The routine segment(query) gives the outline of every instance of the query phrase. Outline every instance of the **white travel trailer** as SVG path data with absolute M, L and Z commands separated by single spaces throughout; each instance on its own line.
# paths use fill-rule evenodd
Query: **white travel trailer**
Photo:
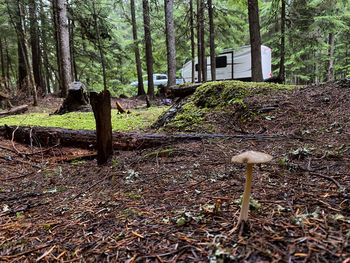
M 244 46 L 235 50 L 231 49 L 223 50 L 216 58 L 216 80 L 251 80 L 251 50 L 250 46 Z M 272 77 L 271 70 L 271 50 L 269 47 L 261 45 L 261 56 L 263 79 L 266 80 Z M 192 82 L 192 61 L 188 61 L 183 65 L 182 72 L 182 77 L 185 82 Z M 207 80 L 210 81 L 211 79 L 211 74 L 210 57 L 206 57 L 207 67 Z M 198 59 L 196 56 L 195 61 L 195 82 L 199 81 L 198 80 Z

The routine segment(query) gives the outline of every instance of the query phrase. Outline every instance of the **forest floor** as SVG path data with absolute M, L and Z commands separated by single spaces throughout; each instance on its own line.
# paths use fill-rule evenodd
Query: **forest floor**
M 212 116 L 212 121 L 216 128 L 215 132 L 223 134 L 242 134 L 241 138 L 226 137 L 187 142 L 131 151 L 116 151 L 113 159 L 105 166 L 98 167 L 95 160 L 72 160 L 72 156 L 88 154 L 87 150 L 60 147 L 40 148 L 20 144 L 0 137 L 0 262 L 252 262 L 350 262 L 350 82 L 338 82 L 320 86 L 299 87 L 289 92 L 278 92 L 265 96 L 253 96 L 244 99 L 247 106 L 267 110 L 266 114 L 257 115 L 251 120 L 237 124 L 230 114 L 218 113 Z M 241 236 L 237 231 L 231 231 L 236 225 L 239 214 L 239 199 L 243 192 L 245 165 L 230 164 L 232 156 L 246 150 L 256 150 L 271 154 L 274 158 L 270 163 L 254 166 L 251 210 L 249 215 L 248 228 Z M 122 104 L 129 103 L 132 111 L 133 102 L 124 98 Z M 54 102 L 47 101 L 47 106 L 56 107 Z M 207 133 L 198 127 L 194 132 Z

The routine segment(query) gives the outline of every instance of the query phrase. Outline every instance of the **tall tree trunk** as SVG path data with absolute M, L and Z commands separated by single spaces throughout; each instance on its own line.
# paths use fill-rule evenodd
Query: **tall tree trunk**
M 16 10 L 15 16 L 11 11 L 10 5 L 8 1 L 6 1 L 7 6 L 10 17 L 11 22 L 13 25 L 16 31 L 18 42 L 18 54 L 22 56 L 22 63 L 24 63 L 24 67 L 27 74 L 24 81 L 26 83 L 28 94 L 31 94 L 33 97 L 33 105 L 37 107 L 37 95 L 32 66 L 28 51 L 28 42 L 26 36 L 26 31 L 24 25 L 25 25 L 24 21 L 25 17 L 22 11 L 22 3 L 18 0 L 16 1 L 16 6 L 12 6 L 17 9 Z
M 145 92 L 143 82 L 142 72 L 140 54 L 138 41 L 137 30 L 136 14 L 135 9 L 135 5 L 134 0 L 130 0 L 130 6 L 132 22 L 132 28 L 134 44 L 134 50 L 136 66 L 137 71 L 138 85 L 138 96 L 146 95 L 145 94 Z
M 2 82 L 3 83 L 4 83 L 6 89 L 7 87 L 6 75 L 5 68 L 5 62 L 3 48 L 2 39 L 0 36 L 0 55 L 1 71 L 1 76 L 2 78 L 0 82 L 0 87 Z
M 54 30 L 54 35 L 56 46 L 55 44 L 56 50 L 57 70 L 58 74 L 55 74 L 56 79 L 56 83 L 53 83 L 53 90 L 54 92 L 58 90 L 62 87 L 63 86 L 62 81 L 63 80 L 62 73 L 61 55 L 60 44 L 59 21 L 58 17 L 58 13 L 57 0 L 52 0 L 51 3 L 52 3 L 52 7 Z M 57 81 L 58 83 L 58 89 L 57 88 Z
M 204 11 L 205 7 L 204 0 L 201 0 L 200 17 L 201 18 L 200 21 L 201 39 L 201 44 L 202 52 L 201 50 L 202 70 L 202 81 L 205 82 L 207 81 L 207 60 L 205 50 L 205 29 L 204 22 L 205 18 L 204 15 Z
M 37 7 L 36 0 L 30 0 L 29 4 L 30 24 L 30 38 L 31 42 L 32 60 L 34 78 L 38 93 L 44 93 L 46 89 L 45 85 L 44 84 L 42 72 L 42 58 L 41 60 L 42 55 L 41 54 L 39 33 L 38 22 L 38 12 Z
M 263 81 L 262 69 L 261 62 L 261 45 L 260 30 L 259 17 L 258 0 L 248 0 L 248 5 L 249 27 L 250 34 L 251 56 L 251 61 L 252 81 L 254 82 L 258 82 Z
M 195 81 L 195 49 L 194 32 L 194 22 L 193 13 L 194 15 L 193 6 L 193 0 L 190 0 L 190 21 L 191 39 L 191 75 L 192 83 L 196 82 Z
M 72 73 L 72 79 L 73 81 L 78 79 L 77 68 L 75 56 L 76 52 L 75 51 L 75 45 L 74 41 L 75 33 L 75 22 L 74 18 L 70 20 L 69 19 L 69 24 L 70 48 L 71 63 Z
M 142 0 L 143 4 L 143 10 L 144 30 L 145 43 L 146 51 L 146 63 L 147 67 L 148 83 L 148 89 L 147 93 L 150 98 L 153 99 L 154 97 L 154 91 L 153 70 L 153 63 L 152 42 L 151 35 L 150 20 L 150 16 L 149 5 L 148 0 Z
M 284 83 L 285 81 L 285 38 L 285 31 L 286 11 L 286 0 L 281 0 L 281 34 L 280 53 L 280 58 L 279 73 L 278 78 L 279 82 Z
M 98 44 L 99 49 L 103 73 L 103 77 L 104 89 L 100 94 L 91 93 L 91 103 L 95 117 L 96 125 L 97 151 L 98 149 L 98 164 L 101 165 L 107 162 L 109 158 L 113 155 L 112 128 L 111 117 L 111 107 L 110 94 L 107 88 L 107 80 L 105 66 L 105 61 L 99 26 L 97 18 L 97 13 L 95 7 L 95 0 L 92 1 L 93 13 L 94 25 L 97 36 Z
M 214 81 L 216 80 L 216 63 L 215 44 L 215 33 L 213 17 L 214 18 L 213 10 L 214 12 L 213 7 L 212 0 L 208 0 L 207 4 L 208 4 L 209 24 L 209 30 L 210 54 L 211 74 L 211 80 Z
M 175 38 L 174 24 L 173 13 L 173 0 L 164 0 L 165 19 L 166 31 L 167 54 L 168 70 L 168 87 L 174 86 L 176 83 L 176 59 Z
M 95 0 L 93 0 L 93 15 L 95 30 L 97 35 L 98 45 L 100 56 L 102 69 L 103 77 L 104 91 L 108 90 L 107 89 L 107 82 L 106 71 L 104 54 L 103 47 L 101 39 L 99 26 L 98 24 L 97 15 L 95 7 Z
M 61 83 L 61 96 L 66 98 L 67 94 L 69 85 L 72 81 L 71 60 L 70 56 L 69 37 L 69 32 L 67 15 L 67 11 L 66 4 L 65 0 L 52 0 L 56 1 L 57 11 L 57 17 L 59 38 L 59 42 L 58 44 L 60 52 L 60 57 L 62 74 L 61 77 L 62 78 Z
M 50 93 L 51 91 L 50 86 L 50 82 L 51 80 L 52 84 L 54 83 L 51 76 L 50 71 L 50 65 L 48 57 L 48 51 L 45 28 L 47 28 L 47 21 L 46 16 L 44 11 L 43 2 L 44 1 L 40 0 L 39 5 L 40 3 L 40 8 L 39 16 L 41 27 L 39 28 L 40 32 L 41 40 L 42 44 L 42 48 L 43 68 L 43 72 L 42 72 L 45 77 L 45 84 L 46 90 L 45 88 L 45 93 Z
M 327 69 L 327 80 L 329 81 L 333 80 L 334 76 L 333 75 L 334 55 L 335 45 L 335 34 L 333 33 L 329 33 L 328 38 L 329 38 L 328 41 L 329 48 L 328 53 L 329 57 Z
M 198 82 L 202 82 L 202 50 L 203 52 L 202 45 L 202 40 L 201 33 L 202 35 L 201 24 L 201 19 L 202 21 L 201 14 L 201 6 L 202 0 L 197 0 L 197 50 L 197 68 L 196 66 L 197 74 L 197 80 Z
M 6 38 L 5 37 L 4 43 L 5 45 L 6 59 L 7 64 L 6 62 L 7 69 L 6 70 L 7 75 L 6 75 L 8 83 L 7 86 L 9 87 L 13 86 L 11 84 L 10 72 L 12 71 L 14 76 L 15 76 L 15 73 L 13 69 L 11 59 L 9 54 L 8 45 Z

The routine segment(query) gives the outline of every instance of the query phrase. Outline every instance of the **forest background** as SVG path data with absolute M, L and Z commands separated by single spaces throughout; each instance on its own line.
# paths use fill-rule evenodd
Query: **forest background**
M 57 44 L 57 34 L 60 25 L 55 17 L 58 1 L 67 5 L 67 11 L 72 80 L 81 81 L 91 90 L 99 91 L 103 89 L 102 58 L 105 66 L 106 85 L 113 95 L 137 95 L 137 88 L 129 86 L 131 81 L 136 80 L 135 45 L 139 46 L 142 72 L 146 75 L 146 54 L 143 9 L 143 1 L 134 1 L 138 41 L 133 40 L 131 8 L 130 0 L 96 0 L 92 1 L 72 0 L 67 1 L 29 0 L 1 0 L 0 5 L 0 43 L 1 85 L 11 91 L 25 89 L 24 82 L 28 80 L 25 65 L 33 67 L 33 78 L 37 84 L 39 95 L 60 90 L 59 62 L 60 51 Z M 307 1 L 303 0 L 274 0 L 272 1 L 259 1 L 259 9 L 262 44 L 271 47 L 273 56 L 273 75 L 277 76 L 281 70 L 281 61 L 284 67 L 285 82 L 291 84 L 317 83 L 335 78 L 349 77 L 350 69 L 349 45 L 350 41 L 350 1 L 318 0 Z M 201 16 L 204 28 L 205 55 L 209 56 L 209 3 L 211 2 L 215 32 L 215 51 L 217 55 L 222 49 L 235 48 L 249 44 L 248 1 L 230 0 L 202 1 L 203 8 Z M 195 34 L 199 22 L 196 7 L 199 1 L 191 0 L 174 0 L 173 5 L 173 13 L 176 49 L 176 76 L 180 77 L 182 64 L 191 57 L 191 28 Z M 149 4 L 150 28 L 152 42 L 153 64 L 154 73 L 167 73 L 167 61 L 166 28 L 164 6 L 164 1 L 150 0 Z M 101 58 L 99 47 L 103 50 L 104 57 Z M 281 22 L 285 21 L 285 27 L 281 27 Z M 191 27 L 191 17 L 195 23 Z M 96 25 L 100 33 L 96 34 Z

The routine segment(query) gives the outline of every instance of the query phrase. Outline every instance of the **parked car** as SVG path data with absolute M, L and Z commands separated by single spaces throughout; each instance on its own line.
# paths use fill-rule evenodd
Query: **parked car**
M 154 85 L 155 87 L 162 86 L 164 87 L 167 86 L 168 80 L 168 78 L 166 74 L 153 74 L 153 79 Z M 148 75 L 144 75 L 143 77 L 143 81 L 144 85 L 148 86 Z M 181 79 L 176 79 L 176 85 L 184 83 L 184 80 L 180 78 Z M 136 86 L 138 85 L 138 81 L 135 81 L 129 84 L 132 86 Z
M 153 78 L 154 86 L 167 86 L 168 78 L 166 74 L 153 74 Z M 148 84 L 148 75 L 144 75 L 143 78 L 143 84 L 147 86 Z M 129 84 L 132 86 L 136 86 L 138 85 L 138 81 L 135 81 Z

